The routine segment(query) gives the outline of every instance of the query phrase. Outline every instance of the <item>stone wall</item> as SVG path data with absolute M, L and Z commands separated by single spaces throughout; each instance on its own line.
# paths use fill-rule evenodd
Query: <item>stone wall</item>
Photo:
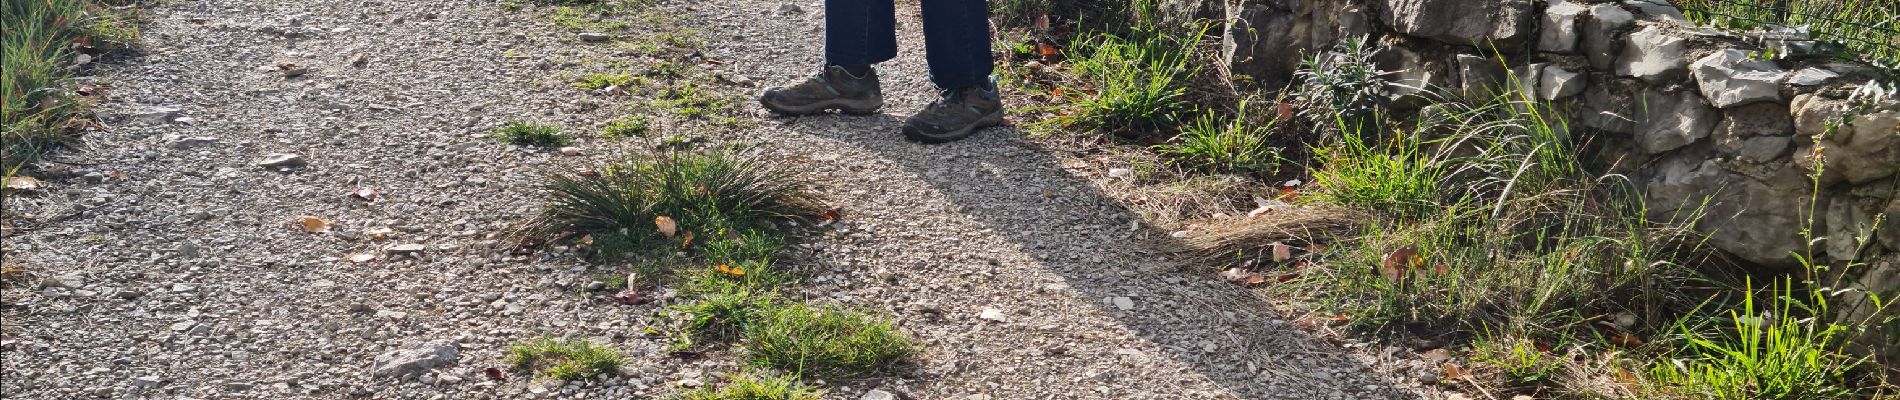
M 1825 261 L 1857 260 L 1886 268 L 1900 268 L 1900 221 L 1888 221 L 1873 232 L 1877 214 L 1900 220 L 1900 132 L 1900 101 L 1850 102 L 1846 97 L 1861 83 L 1890 80 L 1880 69 L 1800 53 L 1819 46 L 1798 39 L 1767 41 L 1695 26 L 1665 0 L 1588 1 L 1560 0 L 1232 0 L 1225 2 L 1194 2 L 1197 12 L 1226 15 L 1223 54 L 1228 70 L 1270 89 L 1289 82 L 1303 55 L 1326 50 L 1343 38 L 1368 35 L 1379 53 L 1374 57 L 1403 84 L 1476 91 L 1502 84 L 1512 75 L 1524 89 L 1567 110 L 1577 136 L 1612 148 L 1619 169 L 1644 185 L 1654 217 L 1667 218 L 1679 210 L 1707 206 L 1697 228 L 1710 236 L 1709 245 L 1751 265 L 1774 269 L 1797 267 L 1794 254 L 1807 248 L 1800 232 L 1810 226 L 1824 239 L 1816 253 Z M 1770 61 L 1750 57 L 1765 45 L 1788 57 Z M 1816 154 L 1821 156 L 1820 189 L 1815 188 Z M 1900 289 L 1900 281 L 1885 285 L 1885 289 Z M 1398 108 L 1423 105 L 1397 101 Z

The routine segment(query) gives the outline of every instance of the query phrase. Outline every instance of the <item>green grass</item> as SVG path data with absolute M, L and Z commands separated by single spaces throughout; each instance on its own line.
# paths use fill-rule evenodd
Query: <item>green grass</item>
M 1270 172 L 1280 164 L 1280 149 L 1270 145 L 1270 136 L 1275 122 L 1270 120 L 1264 124 L 1252 124 L 1246 121 L 1246 103 L 1243 102 L 1232 118 L 1208 111 L 1177 135 L 1173 143 L 1156 146 L 1155 151 L 1175 157 L 1181 163 L 1202 168 L 1230 171 L 1253 171 Z
M 757 321 L 746 326 L 748 345 L 747 358 L 754 364 L 795 372 L 802 375 L 829 379 L 863 377 L 894 370 L 908 361 L 917 350 L 908 338 L 888 322 L 872 316 L 833 307 L 816 307 L 795 305 L 777 309 L 759 316 Z
M 585 340 L 577 339 L 560 340 L 544 337 L 535 340 L 515 343 L 506 349 L 507 363 L 515 367 L 532 371 L 537 378 L 570 381 L 591 379 L 603 376 L 617 376 L 619 367 L 625 363 L 625 357 L 617 350 Z
M 1316 53 L 1305 58 L 1296 74 L 1299 83 L 1293 96 L 1301 117 L 1322 123 L 1319 130 L 1323 132 L 1370 129 L 1361 127 L 1365 122 L 1377 122 L 1378 113 L 1386 103 L 1393 85 L 1386 77 L 1392 72 L 1380 70 L 1372 60 L 1373 53 L 1366 45 L 1367 37 L 1344 39 L 1330 51 Z
M 804 385 L 793 378 L 782 375 L 733 374 L 728 376 L 729 382 L 715 387 L 702 387 L 683 393 L 679 398 L 683 400 L 819 400 L 826 394 L 824 390 Z
M 625 72 L 596 72 L 592 73 L 588 73 L 569 85 L 576 88 L 587 90 L 598 90 L 614 86 L 625 88 L 637 83 L 638 79 L 631 73 Z
M 86 99 L 74 97 L 64 86 L 73 72 L 66 67 L 72 62 L 74 43 L 83 42 L 102 50 L 125 46 L 136 40 L 138 33 L 131 20 L 107 11 L 98 2 L 81 0 L 21 0 L 5 2 L 0 8 L 0 46 L 0 115 L 0 169 L 13 170 L 37 159 L 45 151 L 68 139 L 72 130 L 86 123 Z
M 1670 391 L 1712 399 L 1842 399 L 1855 397 L 1857 391 L 1850 374 L 1866 360 L 1852 356 L 1845 346 L 1849 326 L 1820 319 L 1801 318 L 1824 311 L 1809 308 L 1826 302 L 1803 304 L 1795 299 L 1805 297 L 1800 285 L 1790 278 L 1782 278 L 1768 291 L 1770 308 L 1758 308 L 1755 296 L 1745 296 L 1743 307 L 1727 312 L 1728 329 L 1695 326 L 1695 319 L 1689 318 L 1679 324 L 1679 333 L 1688 342 L 1676 362 L 1656 363 L 1649 372 Z
M 546 147 L 564 145 L 571 142 L 571 138 L 562 133 L 560 127 L 551 125 L 522 120 L 512 120 L 494 130 L 493 135 L 497 140 L 516 145 Z
M 1813 38 L 1837 43 L 1843 48 L 1836 53 L 1845 58 L 1858 59 L 1875 63 L 1889 69 L 1900 69 L 1900 4 L 1889 0 L 1871 1 L 1837 0 L 1680 0 L 1675 2 L 1690 20 L 1699 24 L 1740 31 L 1752 31 L 1776 24 L 1786 26 L 1806 26 Z M 1788 18 L 1784 20 L 1777 16 L 1776 4 L 1785 4 Z
M 1058 116 L 1050 121 L 1065 126 L 1082 126 L 1093 130 L 1129 137 L 1171 132 L 1180 122 L 1181 117 L 1193 109 L 1188 98 L 1189 79 L 1198 72 L 1197 64 L 1190 62 L 1194 44 L 1199 42 L 1200 36 L 1173 38 L 1156 30 L 1136 30 L 1120 35 L 1083 36 L 1069 48 L 1082 52 L 1071 60 L 1072 68 L 1091 88 L 1077 92 L 1087 94 L 1073 104 L 1077 109 L 1073 114 Z
M 772 295 L 748 290 L 728 290 L 715 292 L 692 292 L 694 300 L 674 307 L 684 315 L 681 335 L 676 337 L 675 348 L 686 349 L 703 344 L 725 342 L 737 339 L 750 326 L 756 323 L 760 315 L 769 312 L 777 307 Z
M 721 235 L 730 230 L 736 233 L 752 228 L 762 228 L 766 219 L 816 215 L 818 200 L 808 192 L 809 184 L 761 160 L 741 158 L 721 153 L 674 153 L 660 156 L 640 156 L 603 168 L 592 176 L 556 175 L 546 188 L 553 194 L 538 226 L 546 232 L 588 232 L 621 233 L 641 240 L 656 239 L 666 236 L 656 229 L 656 217 L 667 217 L 677 222 L 676 236 L 692 231 L 703 237 Z
M 641 115 L 631 115 L 609 122 L 602 130 L 601 135 L 610 138 L 644 137 L 649 133 L 650 127 L 649 117 Z

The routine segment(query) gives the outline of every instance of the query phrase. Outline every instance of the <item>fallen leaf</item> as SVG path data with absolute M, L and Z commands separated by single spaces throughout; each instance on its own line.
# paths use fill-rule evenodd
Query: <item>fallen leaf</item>
M 363 263 L 371 261 L 377 257 L 373 254 L 369 254 L 365 253 L 363 254 L 358 254 L 350 256 L 350 261 L 354 263 Z
M 627 305 L 642 305 L 652 302 L 654 299 L 641 293 L 637 289 L 628 288 L 617 293 L 612 297 L 619 303 Z
M 373 240 L 387 240 L 394 233 L 393 229 L 386 227 L 373 227 L 375 228 L 370 228 L 363 231 L 364 235 Z
M 1038 52 L 1041 57 L 1040 61 L 1046 64 L 1057 63 L 1060 52 L 1058 48 L 1052 44 L 1045 42 L 1038 42 Z
M 582 168 L 577 171 L 578 175 L 585 177 L 590 177 L 597 176 L 598 172 L 592 168 Z
M 733 276 L 745 276 L 745 271 L 740 267 L 733 267 L 725 264 L 721 264 L 712 268 L 716 271 Z
M 506 381 L 506 376 L 501 369 L 494 367 L 488 367 L 483 369 L 484 375 L 491 381 Z
M 4 184 L 4 188 L 9 191 L 32 191 L 40 189 L 43 185 L 42 181 L 32 177 L 31 176 L 18 176 L 6 177 Z
M 1061 96 L 1064 94 L 1064 90 L 1061 88 L 1055 88 L 1050 91 L 1050 95 L 1055 96 Z
M 665 236 L 670 238 L 676 236 L 678 229 L 676 222 L 672 218 L 665 216 L 655 216 L 655 222 L 656 228 Z
M 1433 268 L 1434 273 L 1438 275 L 1445 275 L 1449 273 L 1450 266 L 1443 264 L 1435 264 Z
M 686 248 L 690 247 L 693 243 L 695 238 L 693 231 L 687 230 L 682 236 L 682 241 L 681 248 Z
M 1278 104 L 1277 115 L 1278 119 L 1284 120 L 1292 118 L 1294 115 L 1294 111 L 1293 104 L 1284 102 Z
M 1443 362 L 1451 359 L 1452 355 L 1448 349 L 1438 348 L 1421 353 L 1420 357 L 1428 361 L 1435 362 Z
M 1398 282 L 1405 277 L 1405 274 L 1416 260 L 1417 256 L 1416 248 L 1408 246 L 1394 251 L 1388 254 L 1383 258 L 1380 272 L 1382 276 L 1391 282 Z
M 1622 367 L 1618 366 L 1611 369 L 1611 375 L 1617 382 L 1631 385 L 1638 384 L 1640 381 L 1637 375 Z
M 823 210 L 819 215 L 822 220 L 821 225 L 827 225 L 841 220 L 842 208 L 834 207 Z
M 1443 369 L 1445 373 L 1443 380 L 1446 381 L 1452 381 L 1467 380 L 1471 378 L 1470 372 L 1457 364 L 1451 363 L 1443 364 Z
M 1266 279 L 1265 275 L 1257 273 L 1252 273 L 1240 281 L 1243 285 L 1251 287 L 1261 285 L 1265 283 Z
M 359 187 L 351 192 L 350 197 L 367 202 L 374 202 L 379 199 L 380 195 L 377 191 L 372 188 L 366 187 Z
M 302 216 L 298 219 L 303 230 L 309 233 L 322 233 L 330 231 L 332 227 L 331 222 L 321 218 L 313 216 Z
M 1611 336 L 1609 342 L 1614 345 L 1622 347 L 1638 347 L 1643 345 L 1647 342 L 1631 333 L 1625 332 L 1620 334 Z
M 1285 273 L 1287 274 L 1282 274 L 1276 277 L 1277 281 L 1282 283 L 1291 281 L 1299 278 L 1301 274 L 1295 273 Z
M 1291 251 L 1291 247 L 1281 242 L 1275 242 L 1271 244 L 1273 258 L 1276 263 L 1284 262 L 1292 258 Z

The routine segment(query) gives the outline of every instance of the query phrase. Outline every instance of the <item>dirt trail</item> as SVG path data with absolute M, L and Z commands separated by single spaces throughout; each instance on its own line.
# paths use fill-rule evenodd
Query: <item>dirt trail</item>
M 553 253 L 522 257 L 495 251 L 491 235 L 537 209 L 540 171 L 605 162 L 633 144 L 586 138 L 583 158 L 528 151 L 488 139 L 486 129 L 517 115 L 587 127 L 616 116 L 548 76 L 563 55 L 607 51 L 486 0 L 283 2 L 205 0 L 163 3 L 150 10 L 142 55 L 112 62 L 96 75 L 111 86 L 113 101 L 101 107 L 115 129 L 88 137 L 86 149 L 63 157 L 90 165 L 62 166 L 54 189 L 19 201 L 20 206 L 65 220 L 5 240 L 6 254 L 49 282 L 7 285 L 3 387 L 8 398 L 400 398 L 655 398 L 683 380 L 713 381 L 736 368 L 726 359 L 686 360 L 666 355 L 666 339 L 641 335 L 661 306 L 622 307 L 583 290 L 596 274 L 614 270 Z M 1413 390 L 1370 370 L 1379 362 L 1319 341 L 1266 311 L 1270 300 L 1179 266 L 1150 245 L 1168 235 L 1132 227 L 1134 217 L 1097 188 L 1105 167 L 1047 152 L 1011 129 L 992 129 L 963 142 L 931 147 L 905 142 L 895 132 L 898 119 L 930 101 L 915 5 L 900 6 L 903 56 L 883 67 L 888 105 L 883 115 L 765 119 L 743 130 L 708 134 L 721 140 L 750 143 L 823 183 L 825 193 L 846 211 L 846 227 L 793 249 L 811 276 L 800 288 L 814 302 L 832 302 L 886 312 L 928 348 L 913 378 L 833 383 L 832 397 L 853 399 L 872 387 L 898 388 L 920 399 L 1314 399 L 1412 398 Z M 749 80 L 773 85 L 807 73 L 819 63 L 822 8 L 817 2 L 666 3 L 711 41 L 706 53 Z M 559 386 L 519 379 L 498 383 L 481 378 L 480 368 L 499 365 L 503 345 L 544 334 L 595 337 L 632 355 L 624 379 Z M 370 376 L 372 359 L 407 343 L 442 340 L 458 343 L 459 362 L 420 379 L 401 381 Z M 255 165 L 270 153 L 297 153 L 308 165 L 283 172 Z M 319 216 L 337 223 L 331 233 L 309 234 L 289 226 L 301 215 Z M 427 246 L 416 259 L 384 255 L 383 248 L 397 243 Z M 357 187 L 374 187 L 382 199 L 368 204 L 345 195 Z M 154 116 L 153 107 L 176 107 L 184 120 Z M 369 239 L 373 227 L 394 228 L 391 241 Z M 977 318 L 985 308 L 1003 311 L 1002 322 Z M 286 79 L 280 63 L 310 70 Z M 376 261 L 352 263 L 353 254 L 378 254 Z

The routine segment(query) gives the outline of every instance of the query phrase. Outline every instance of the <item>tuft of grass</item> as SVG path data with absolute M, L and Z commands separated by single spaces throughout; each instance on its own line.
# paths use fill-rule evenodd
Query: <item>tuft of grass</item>
M 1900 69 L 1900 8 L 1890 1 L 1796 0 L 1679 0 L 1675 2 L 1688 18 L 1695 23 L 1739 31 L 1755 31 L 1775 26 L 1804 27 L 1815 39 L 1836 43 L 1843 48 L 1835 53 L 1846 58 L 1856 58 L 1892 69 Z
M 1159 145 L 1154 150 L 1174 157 L 1183 163 L 1202 168 L 1236 171 L 1271 171 L 1280 163 L 1279 149 L 1270 145 L 1269 140 L 1274 121 L 1259 125 L 1249 124 L 1246 120 L 1246 103 L 1242 101 L 1235 117 L 1228 118 L 1212 112 L 1207 112 L 1176 136 L 1175 143 Z
M 1190 61 L 1194 45 L 1199 42 L 1205 31 L 1186 38 L 1173 38 L 1157 29 L 1135 29 L 1128 33 L 1081 37 L 1070 47 L 1083 53 L 1071 61 L 1075 71 L 1094 87 L 1094 92 L 1074 104 L 1080 109 L 1072 114 L 1059 116 L 1049 121 L 1064 126 L 1081 125 L 1085 127 L 1126 137 L 1170 131 L 1178 125 L 1181 115 L 1192 109 L 1187 99 L 1189 79 L 1198 72 L 1198 66 Z
M 791 377 L 779 375 L 733 374 L 728 376 L 729 382 L 717 387 L 703 387 L 689 391 L 681 395 L 681 400 L 819 400 L 826 394 L 824 390 L 804 385 Z
M 543 147 L 564 145 L 571 142 L 571 138 L 562 133 L 561 127 L 522 120 L 513 120 L 495 129 L 493 134 L 497 139 L 507 143 L 526 146 L 543 146 Z
M 12 170 L 38 159 L 41 153 L 68 139 L 71 132 L 86 123 L 85 109 L 87 100 L 73 96 L 71 91 L 63 88 L 73 71 L 69 64 L 75 54 L 75 43 L 89 43 L 93 48 L 107 50 L 128 45 L 136 40 L 138 32 L 130 19 L 110 12 L 104 5 L 89 0 L 32 0 L 28 1 L 6 1 L 0 7 L 0 52 L 0 112 L 0 169 Z
M 1809 307 L 1819 306 L 1825 314 L 1825 303 L 1804 304 L 1796 299 L 1804 295 L 1801 285 L 1784 276 L 1769 290 L 1771 307 L 1759 308 L 1753 296 L 1746 296 L 1740 309 L 1730 311 L 1726 318 L 1731 325 L 1724 330 L 1696 326 L 1691 317 L 1678 324 L 1679 333 L 1688 342 L 1681 357 L 1672 362 L 1655 364 L 1649 373 L 1669 391 L 1717 399 L 1850 399 L 1856 394 L 1850 376 L 1866 359 L 1849 356 L 1846 346 L 1848 326 L 1799 316 L 1817 311 Z
M 677 235 L 693 231 L 700 235 L 723 234 L 728 229 L 760 228 L 766 219 L 816 215 L 818 201 L 808 190 L 809 184 L 770 164 L 723 153 L 672 153 L 664 156 L 639 156 L 606 167 L 591 176 L 554 175 L 546 188 L 552 193 L 550 203 L 535 226 L 545 232 L 604 232 L 621 233 L 640 240 L 658 239 L 664 236 L 656 229 L 656 218 L 665 217 L 676 221 Z
M 1356 37 L 1341 41 L 1331 51 L 1316 53 L 1304 59 L 1295 76 L 1300 82 L 1293 96 L 1299 107 L 1299 114 L 1308 120 L 1321 123 L 1320 130 L 1360 129 L 1359 124 L 1377 120 L 1377 115 L 1386 103 L 1393 84 L 1385 78 L 1392 72 L 1380 70 L 1372 59 L 1373 52 L 1366 46 L 1367 37 Z
M 641 115 L 632 115 L 617 119 L 608 123 L 601 133 L 603 137 L 614 138 L 637 137 L 645 137 L 648 133 L 650 129 L 650 123 L 648 117 Z
M 637 79 L 632 73 L 626 72 L 595 72 L 586 74 L 576 81 L 570 84 L 573 87 L 586 90 L 598 90 L 613 86 L 627 87 L 637 83 Z
M 746 326 L 745 333 L 748 343 L 747 357 L 754 364 L 827 379 L 860 377 L 890 371 L 909 361 L 918 348 L 908 338 L 888 322 L 868 315 L 832 307 L 815 307 L 803 305 L 792 305 L 759 315 L 758 320 Z
M 577 339 L 559 340 L 549 337 L 543 337 L 532 341 L 514 343 L 506 349 L 507 363 L 515 367 L 532 371 L 537 378 L 571 381 L 590 379 L 606 375 L 618 375 L 618 368 L 626 362 L 624 356 L 617 350 L 585 340 Z
M 676 338 L 675 348 L 684 349 L 707 343 L 725 342 L 737 339 L 759 321 L 761 315 L 771 313 L 777 306 L 773 297 L 768 294 L 736 287 L 726 287 L 725 290 L 709 291 L 696 291 L 689 293 L 696 300 L 673 307 L 684 315 L 681 335 Z

